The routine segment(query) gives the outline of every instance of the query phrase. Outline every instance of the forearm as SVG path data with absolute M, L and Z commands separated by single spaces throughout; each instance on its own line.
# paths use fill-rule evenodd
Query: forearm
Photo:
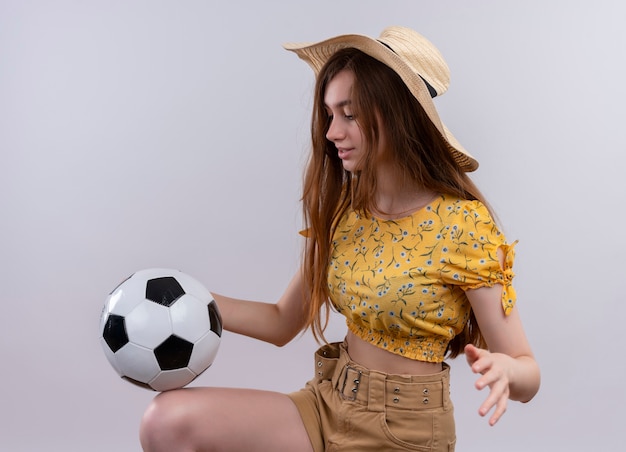
M 254 338 L 280 346 L 284 345 L 294 338 L 303 328 L 305 323 L 304 306 L 304 301 L 301 272 L 297 272 L 291 281 L 286 290 L 277 303 L 270 303 L 242 300 L 217 294 L 213 294 L 221 313 L 223 326 L 226 330 Z
M 229 331 L 247 336 L 277 345 L 283 345 L 291 340 L 297 334 L 299 330 L 293 331 L 293 328 L 289 328 L 281 318 L 281 313 L 276 304 L 236 299 L 217 294 L 213 294 L 221 313 L 222 317 L 223 328 Z

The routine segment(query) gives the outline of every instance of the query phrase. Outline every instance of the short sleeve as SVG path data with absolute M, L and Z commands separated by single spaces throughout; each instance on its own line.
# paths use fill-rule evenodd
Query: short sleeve
M 510 245 L 506 243 L 506 239 L 495 223 L 486 207 L 478 201 L 466 201 L 457 205 L 447 213 L 449 218 L 441 234 L 443 245 L 441 251 L 441 273 L 444 283 L 461 287 L 465 291 L 482 287 L 491 287 L 497 284 L 503 285 L 502 307 L 506 315 L 510 314 L 516 302 L 516 294 L 512 284 L 514 274 L 512 269 L 515 255 L 514 248 L 516 242 Z M 503 265 L 498 256 L 498 248 L 503 253 Z

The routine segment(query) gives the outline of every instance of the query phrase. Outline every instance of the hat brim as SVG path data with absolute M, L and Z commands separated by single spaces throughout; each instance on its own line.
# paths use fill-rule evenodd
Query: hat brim
M 328 59 L 339 50 L 346 48 L 355 48 L 378 60 L 389 67 L 397 73 L 423 108 L 431 121 L 437 128 L 448 145 L 455 160 L 464 171 L 469 172 L 478 169 L 478 162 L 460 143 L 443 123 L 438 115 L 432 98 L 424 80 L 395 53 L 388 47 L 377 40 L 364 35 L 354 34 L 347 34 L 328 39 L 315 43 L 287 43 L 282 46 L 286 49 L 295 53 L 310 66 L 317 75 Z

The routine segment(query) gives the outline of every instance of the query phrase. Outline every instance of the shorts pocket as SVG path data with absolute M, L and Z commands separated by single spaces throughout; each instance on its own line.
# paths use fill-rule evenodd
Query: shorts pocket
M 382 428 L 389 440 L 409 450 L 435 452 L 454 452 L 456 439 L 453 412 L 440 410 L 426 411 L 395 410 L 388 408 L 381 418 Z
M 381 422 L 383 430 L 389 440 L 401 446 L 411 450 L 424 451 L 432 451 L 434 427 L 434 420 L 431 412 L 419 412 L 404 410 L 398 410 L 388 409 L 381 417 Z

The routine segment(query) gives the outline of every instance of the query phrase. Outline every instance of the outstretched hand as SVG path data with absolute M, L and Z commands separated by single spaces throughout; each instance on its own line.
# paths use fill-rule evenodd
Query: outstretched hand
M 506 411 L 510 393 L 510 381 L 511 357 L 507 355 L 499 353 L 494 353 L 476 347 L 468 343 L 464 348 L 467 361 L 472 371 L 476 374 L 481 374 L 481 377 L 476 380 L 475 386 L 479 391 L 488 386 L 490 389 L 490 393 L 478 410 L 480 416 L 486 416 L 492 408 L 496 407 L 488 422 L 491 426 L 495 425 Z

